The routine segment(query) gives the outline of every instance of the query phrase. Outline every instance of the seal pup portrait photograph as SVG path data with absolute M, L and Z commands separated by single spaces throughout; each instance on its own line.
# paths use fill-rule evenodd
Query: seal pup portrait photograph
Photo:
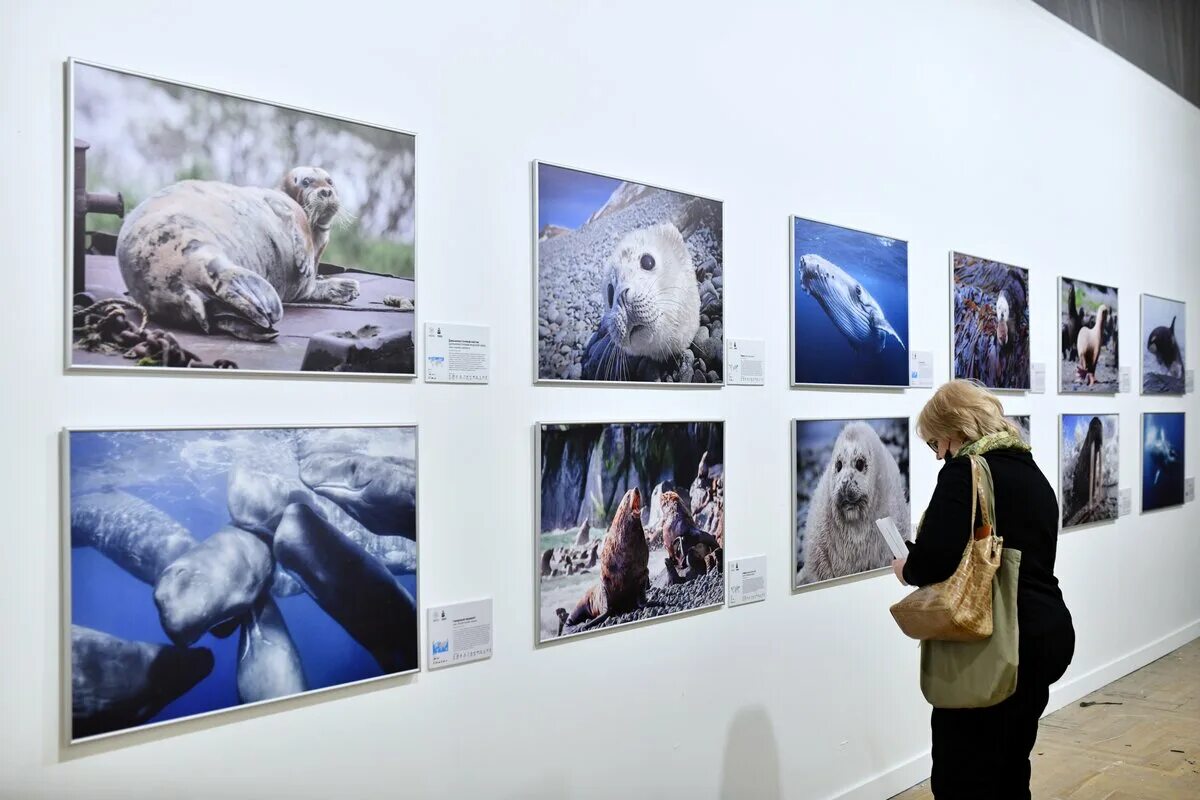
M 909 474 L 909 418 L 901 418 L 792 420 L 792 436 L 795 457 L 793 479 L 793 515 L 794 589 L 889 567 L 893 557 L 875 521 L 890 516 L 903 537 L 910 537 Z
M 70 307 L 68 368 L 100 369 L 156 367 L 298 373 L 321 372 L 415 376 L 415 135 L 80 61 L 68 61 L 68 153 L 73 181 L 68 218 Z
M 909 383 L 908 326 L 908 243 L 902 240 L 792 216 L 791 276 L 792 306 L 792 385 L 809 385 L 907 387 Z
M 417 432 L 415 426 L 360 427 L 67 430 L 69 547 L 66 596 L 71 672 L 71 741 L 418 670 L 416 495 Z
M 1058 298 L 1061 330 L 1060 377 L 1060 392 L 1065 393 L 1117 393 L 1120 387 L 1119 364 L 1119 292 L 1117 288 L 1072 278 L 1060 277 Z
M 1186 303 L 1148 294 L 1141 294 L 1141 346 L 1142 394 L 1184 394 L 1186 389 L 1186 363 L 1185 354 L 1186 332 Z
M 534 162 L 536 295 L 536 381 L 637 382 L 706 386 L 723 384 L 723 207 L 720 201 L 543 162 Z
M 1119 414 L 1061 414 L 1060 419 L 1060 437 L 1059 456 L 1061 524 L 1063 529 L 1094 522 L 1116 519 L 1119 513 Z
M 1029 273 L 1024 268 L 952 251 L 951 255 L 952 317 L 952 377 L 975 380 L 991 389 L 1029 390 L 1030 386 L 1030 344 Z
M 1185 498 L 1185 414 L 1181 412 L 1147 412 L 1142 414 L 1142 459 L 1141 482 L 1142 512 L 1184 504 Z
M 724 604 L 725 484 L 723 422 L 673 422 L 539 424 L 535 430 L 539 467 L 534 557 L 538 600 L 535 641 L 545 643 L 581 634 Z

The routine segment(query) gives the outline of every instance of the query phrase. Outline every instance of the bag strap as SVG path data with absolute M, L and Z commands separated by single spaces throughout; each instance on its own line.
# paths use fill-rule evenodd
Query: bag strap
M 986 459 L 979 455 L 969 455 L 972 465 L 973 493 L 978 499 L 983 525 L 990 537 L 993 553 L 998 549 L 1000 543 L 995 523 L 995 504 L 994 485 L 992 473 Z M 972 542 L 975 536 L 974 521 L 975 516 L 974 511 L 975 502 L 972 502 Z

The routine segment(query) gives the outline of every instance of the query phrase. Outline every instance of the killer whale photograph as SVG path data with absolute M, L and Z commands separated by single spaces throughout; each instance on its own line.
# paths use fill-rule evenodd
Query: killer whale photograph
M 1060 365 L 1060 392 L 1065 393 L 1098 393 L 1117 394 L 1120 385 L 1118 352 L 1119 328 L 1118 288 L 1065 277 L 1059 277 L 1059 309 L 1061 332 L 1059 359 Z
M 1142 414 L 1142 469 L 1141 480 L 1142 512 L 1184 504 L 1185 493 L 1185 415 L 1181 412 L 1147 412 Z
M 1141 347 L 1142 393 L 1150 395 L 1159 394 L 1183 395 L 1186 388 L 1185 371 L 1186 303 L 1148 294 L 1141 294 Z
M 1065 529 L 1089 523 L 1117 519 L 1119 510 L 1119 414 L 1061 414 L 1060 419 L 1060 433 L 1059 456 L 1061 527 Z
M 536 428 L 539 474 L 534 555 L 538 597 L 537 642 L 542 643 L 724 604 L 725 592 L 724 553 L 725 517 L 724 427 L 720 421 L 541 424 Z
M 68 252 L 68 369 L 144 371 L 149 368 L 300 374 L 358 374 L 415 377 L 415 138 L 414 134 L 71 59 L 67 64 Z
M 792 548 L 794 553 L 793 590 L 887 567 L 894 558 L 874 522 L 889 516 L 905 539 L 911 536 L 909 473 L 909 421 L 908 417 L 859 419 L 800 419 L 792 421 L 792 439 L 794 448 Z
M 792 295 L 792 385 L 810 385 L 907 387 L 909 383 L 908 328 L 908 246 L 906 241 L 798 217 L 792 217 L 791 277 Z
M 952 377 L 975 380 L 990 389 L 1026 390 L 1030 388 L 1030 348 L 1029 277 L 1027 269 L 953 251 L 951 255 L 952 289 L 952 340 L 953 362 Z
M 75 741 L 418 670 L 417 435 L 415 426 L 352 427 L 71 430 L 64 433 L 68 477 L 67 628 L 63 635 L 70 666 L 71 740 Z
M 720 201 L 591 172 L 534 161 L 536 295 L 536 380 L 543 382 L 635 382 L 696 386 L 718 386 L 724 383 L 723 275 L 723 207 Z

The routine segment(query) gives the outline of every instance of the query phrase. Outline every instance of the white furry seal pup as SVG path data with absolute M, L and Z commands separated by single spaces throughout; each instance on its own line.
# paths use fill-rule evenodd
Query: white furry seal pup
M 118 264 L 131 296 L 145 307 L 153 320 L 210 333 L 217 330 L 251 341 L 272 341 L 278 334 L 274 326 L 283 316 L 282 302 L 309 301 L 346 304 L 358 297 L 358 282 L 348 278 L 317 278 L 318 261 L 329 240 L 330 228 L 342 212 L 333 181 L 324 169 L 300 166 L 287 173 L 278 189 L 237 186 L 223 182 L 187 180 L 167 186 L 138 205 L 123 224 L 117 242 Z
M 870 425 L 860 420 L 845 424 L 835 443 L 832 454 L 813 495 L 806 520 L 803 553 L 804 564 L 796 581 L 800 585 L 837 578 L 887 566 L 893 556 L 875 526 L 876 519 L 891 517 L 902 532 L 909 530 L 910 515 L 905 493 L 905 484 L 896 461 Z

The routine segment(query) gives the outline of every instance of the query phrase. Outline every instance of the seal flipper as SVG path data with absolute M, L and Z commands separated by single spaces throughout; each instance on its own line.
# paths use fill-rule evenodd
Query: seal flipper
M 234 264 L 221 255 L 208 262 L 206 269 L 211 281 L 212 299 L 205 305 L 210 325 L 235 337 L 255 341 L 272 341 L 279 335 L 274 326 L 283 316 L 282 303 L 275 288 L 262 276 Z

